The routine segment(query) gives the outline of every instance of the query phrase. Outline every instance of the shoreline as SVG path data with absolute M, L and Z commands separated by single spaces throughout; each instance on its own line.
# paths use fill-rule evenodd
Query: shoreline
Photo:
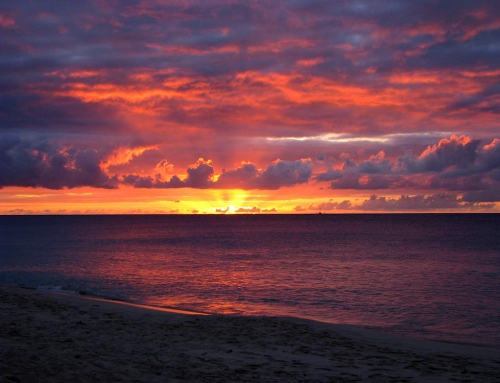
M 277 318 L 281 318 L 285 320 L 306 322 L 314 326 L 319 327 L 323 326 L 332 328 L 354 334 L 361 333 L 368 337 L 370 336 L 387 340 L 391 340 L 395 343 L 407 343 L 418 344 L 422 347 L 437 349 L 446 351 L 450 348 L 456 352 L 470 353 L 473 349 L 476 352 L 498 352 L 500 356 L 500 349 L 481 344 L 471 344 L 463 342 L 446 341 L 422 338 L 393 334 L 378 329 L 372 326 L 355 325 L 349 324 L 333 323 L 316 319 L 303 317 L 281 316 L 251 315 L 228 315 L 179 309 L 171 307 L 164 307 L 134 303 L 128 301 L 80 293 L 68 293 L 61 291 L 42 290 L 34 289 L 34 291 L 39 291 L 49 297 L 54 294 L 53 298 L 59 295 L 61 300 L 67 301 L 67 303 L 75 303 L 75 299 L 80 299 L 99 302 L 104 305 L 111 303 L 109 308 L 113 310 L 118 310 L 121 304 L 126 311 L 128 309 L 142 309 L 146 311 L 155 312 L 186 315 L 201 316 L 215 316 L 240 318 L 264 318 L 268 317 Z M 32 290 L 34 288 L 27 287 L 19 287 L 23 289 Z
M 35 289 L 33 291 L 39 291 L 43 294 L 49 294 L 49 296 L 52 294 L 59 295 L 63 297 L 71 298 L 70 300 L 78 299 L 80 298 L 86 300 L 97 302 L 104 304 L 110 303 L 118 305 L 122 305 L 128 308 L 133 308 L 142 309 L 148 311 L 160 312 L 167 313 L 175 314 L 192 315 L 204 316 L 211 315 L 210 313 L 198 312 L 190 310 L 185 310 L 168 307 L 163 307 L 147 305 L 120 300 L 78 293 L 69 293 L 54 291 L 46 291 Z M 31 290 L 31 288 L 20 287 L 24 289 Z
M 8 285 L 4 285 L 0 284 L 0 286 L 36 291 L 44 293 L 70 297 L 76 299 L 83 299 L 114 303 L 128 307 L 142 308 L 146 310 L 191 315 L 209 315 L 239 317 L 277 317 L 295 320 L 308 321 L 312 323 L 321 323 L 327 326 L 331 326 L 344 329 L 384 335 L 390 338 L 406 340 L 414 342 L 420 342 L 423 344 L 427 342 L 444 345 L 448 344 L 454 347 L 468 347 L 476 349 L 483 349 L 500 353 L 500 345 L 495 345 L 479 343 L 471 343 L 458 341 L 438 339 L 401 334 L 397 334 L 372 325 L 338 323 L 307 316 L 301 317 L 297 316 L 275 315 L 222 314 L 170 307 L 165 307 L 136 303 L 117 298 L 102 296 L 94 293 L 80 292 L 76 290 L 54 289 L 42 289 L 30 286 Z
M 173 381 L 240 381 L 244 382 L 313 380 L 364 381 L 368 380 L 417 382 L 462 380 L 492 382 L 500 380 L 500 351 L 466 345 L 400 337 L 355 326 L 331 324 L 296 318 L 209 315 L 180 310 L 159 308 L 75 294 L 68 294 L 11 287 L 0 285 L 0 381 L 40 381 L 55 382 L 67 380 L 78 382 L 108 381 L 113 380 L 150 382 Z

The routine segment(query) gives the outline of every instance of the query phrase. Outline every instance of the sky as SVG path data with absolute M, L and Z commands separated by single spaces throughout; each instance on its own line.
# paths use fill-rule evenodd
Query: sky
M 3 0 L 0 4 L 0 214 L 253 213 L 500 212 L 500 0 L 345 0 L 201 1 L 111 0 L 75 1 Z

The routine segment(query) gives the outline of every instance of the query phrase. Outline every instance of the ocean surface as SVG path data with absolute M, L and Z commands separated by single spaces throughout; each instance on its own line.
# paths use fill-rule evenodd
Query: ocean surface
M 150 305 L 224 314 L 295 316 L 328 322 L 367 326 L 391 333 L 444 341 L 479 345 L 500 349 L 500 214 L 485 214 L 317 215 L 232 215 L 210 216 L 146 215 L 111 216 L 0 216 L 0 283 L 69 292 L 83 292 L 109 298 Z

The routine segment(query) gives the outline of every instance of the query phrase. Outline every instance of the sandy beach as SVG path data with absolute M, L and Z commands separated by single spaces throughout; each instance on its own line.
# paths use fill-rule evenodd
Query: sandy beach
M 468 346 L 401 338 L 350 326 L 334 325 L 293 318 L 217 316 L 194 315 L 190 313 L 162 311 L 110 301 L 91 299 L 85 296 L 60 294 L 19 288 L 0 286 L 0 382 L 303 382 L 500 382 L 500 356 L 498 351 Z

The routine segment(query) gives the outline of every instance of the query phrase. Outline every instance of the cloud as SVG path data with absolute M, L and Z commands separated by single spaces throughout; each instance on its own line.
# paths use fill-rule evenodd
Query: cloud
M 499 122 L 498 52 L 500 3 L 486 0 L 449 2 L 444 0 L 368 1 L 277 0 L 272 2 L 183 1 L 161 2 L 144 0 L 108 2 L 81 1 L 68 3 L 63 7 L 56 1 L 0 2 L 0 68 L 0 186 L 61 188 L 133 186 L 139 188 L 168 188 L 274 190 L 308 184 L 312 180 L 325 189 L 373 191 L 382 190 L 415 194 L 456 192 L 471 200 L 493 200 L 500 180 L 500 144 L 498 140 Z M 23 137 L 18 144 L 3 138 L 8 132 Z M 315 163 L 316 153 L 324 153 L 322 165 Z M 325 158 L 340 159 L 340 163 L 327 162 Z M 172 163 L 181 169 L 175 176 Z
M 229 206 L 225 208 L 217 208 L 215 209 L 215 213 L 229 214 L 238 213 L 250 214 L 269 213 L 275 213 L 277 212 L 276 208 L 266 209 L 262 209 L 256 206 L 250 207 L 241 207 L 237 208 L 237 209 L 232 206 Z
M 1 13 L 0 14 L 0 27 L 6 29 L 11 28 L 15 28 L 15 20 Z
M 251 163 L 244 163 L 238 168 L 229 170 L 223 169 L 217 180 L 213 179 L 214 173 L 214 169 L 210 160 L 199 159 L 196 163 L 192 165 L 186 170 L 187 176 L 186 180 L 181 180 L 178 176 L 174 176 L 168 181 L 163 181 L 160 174 L 154 176 L 144 176 L 135 174 L 131 174 L 122 176 L 123 183 L 131 185 L 137 188 L 174 188 L 187 187 L 201 189 L 207 188 L 220 189 L 226 189 L 237 188 L 250 190 L 251 189 L 265 189 L 269 190 L 292 186 L 308 182 L 312 175 L 312 163 L 310 159 L 304 160 L 290 161 L 276 160 L 265 169 L 261 170 Z
M 475 203 L 480 201 L 466 201 L 452 194 L 437 194 L 433 195 L 402 195 L 398 198 L 390 198 L 382 196 L 373 195 L 359 203 L 355 204 L 347 200 L 340 202 L 327 202 L 316 205 L 310 205 L 307 209 L 300 206 L 295 207 L 295 211 L 299 212 L 310 211 L 343 211 L 347 210 L 356 211 L 436 211 L 448 210 L 450 211 L 457 210 L 491 210 L 495 208 L 495 205 L 491 203 Z
M 310 205 L 308 209 L 311 210 L 328 211 L 333 210 L 338 208 L 339 204 L 340 203 L 332 202 L 324 202 L 326 203 L 322 203 L 316 206 L 312 205 Z M 303 210 L 299 208 L 301 207 L 298 207 L 294 210 L 298 211 L 302 211 Z M 302 209 L 305 210 L 307 209 Z
M 500 169 L 500 139 L 496 138 L 490 143 L 486 145 L 481 149 L 479 157 L 477 161 L 478 162 L 477 167 L 480 171 L 489 171 L 496 170 Z
M 131 174 L 121 176 L 121 183 L 126 185 L 130 185 L 136 188 L 182 188 L 187 187 L 186 182 L 182 180 L 176 175 L 172 176 L 169 180 L 164 181 L 157 175 L 154 177 L 149 175 Z
M 193 188 L 208 188 L 213 183 L 211 179 L 214 173 L 214 170 L 210 160 L 206 161 L 201 157 L 194 165 L 190 166 L 187 170 L 188 175 L 185 181 L 185 186 Z
M 265 169 L 260 176 L 258 183 L 262 189 L 278 189 L 284 186 L 291 186 L 308 182 L 312 175 L 312 165 L 311 160 L 307 160 L 287 161 L 280 160 L 276 161 Z
M 462 200 L 466 202 L 474 203 L 483 202 L 500 202 L 500 184 L 495 184 L 497 185 L 493 185 L 485 190 L 474 190 L 464 193 Z
M 337 180 L 331 182 L 330 187 L 331 189 L 346 190 L 350 189 L 365 190 L 392 189 L 395 189 L 408 186 L 407 180 L 398 175 L 375 175 L 369 176 L 349 173 L 345 174 Z
M 464 135 L 459 136 L 453 135 L 448 139 L 443 139 L 437 144 L 429 147 L 417 158 L 413 157 L 411 152 L 407 151 L 404 156 L 398 159 L 400 167 L 410 173 L 431 172 L 440 172 L 444 170 L 456 170 L 471 168 L 479 156 L 478 150 L 481 141 Z
M 318 182 L 331 181 L 337 180 L 341 178 L 343 174 L 341 170 L 328 169 L 327 172 L 318 174 L 315 178 Z
M 398 157 L 397 161 L 388 159 L 384 151 L 380 151 L 375 155 L 370 156 L 368 160 L 357 162 L 347 153 L 341 153 L 339 157 L 343 162 L 341 169 L 328 168 L 326 172 L 317 174 L 313 178 L 318 182 L 331 181 L 329 188 L 343 190 L 351 189 L 360 190 L 396 189 L 439 189 L 451 191 L 461 191 L 484 190 L 499 182 L 500 168 L 500 139 L 495 138 L 489 144 L 465 135 L 451 137 L 442 139 L 436 144 L 427 146 L 419 156 L 414 156 L 412 150 L 407 150 L 403 156 Z
M 240 167 L 230 170 L 222 169 L 222 173 L 217 180 L 217 184 L 222 188 L 240 188 L 244 189 L 248 187 L 253 184 L 257 184 L 257 180 L 260 174 L 260 172 L 256 165 L 249 163 L 243 163 Z
M 14 136 L 2 136 L 0 140 L 0 188 L 7 186 L 40 187 L 51 189 L 73 188 L 87 186 L 99 188 L 117 188 L 117 180 L 106 175 L 101 167 L 103 159 L 100 153 L 93 149 L 57 148 L 45 140 L 36 141 L 24 140 Z
M 276 213 L 277 211 L 277 209 L 273 207 L 274 208 L 266 209 L 262 209 L 261 212 L 264 213 Z
M 128 148 L 122 147 L 115 150 L 111 154 L 103 165 L 103 167 L 107 169 L 111 166 L 115 166 L 130 163 L 133 159 L 138 157 L 144 154 L 144 152 L 151 150 L 158 150 L 158 148 L 155 144 L 151 146 Z M 165 168 L 168 164 L 157 164 Z
M 394 198 L 378 197 L 375 194 L 356 207 L 357 209 L 366 211 L 405 210 L 430 210 L 451 209 L 455 209 L 463 207 L 460 203 L 456 196 L 443 194 L 439 194 L 437 195 L 421 195 L 411 196 L 403 195 L 398 199 Z
M 496 138 L 489 144 L 483 144 L 482 140 L 463 135 L 461 136 L 452 135 L 449 139 L 443 139 L 437 144 L 429 147 L 417 158 L 413 157 L 410 151 L 398 159 L 398 165 L 401 170 L 410 174 L 423 173 L 434 173 L 433 177 L 429 180 L 428 185 L 436 186 L 440 184 L 450 190 L 472 190 L 483 187 L 482 182 L 500 169 L 500 140 Z
M 260 213 L 261 211 L 261 209 L 255 206 L 251 208 L 247 208 L 241 207 L 235 210 L 235 213 Z
M 306 208 L 305 208 L 299 205 L 300 206 L 296 206 L 294 209 L 294 211 L 299 212 L 305 211 L 308 209 Z
M 389 160 L 385 158 L 385 154 L 384 151 L 380 151 L 379 153 L 375 155 L 370 157 L 369 160 L 361 162 L 356 168 L 356 171 L 363 174 L 372 174 L 389 173 L 392 171 L 393 165 Z
M 457 4 L 451 9 L 446 1 L 425 2 L 409 1 L 403 3 L 385 1 L 375 6 L 368 2 L 278 1 L 271 4 L 192 1 L 160 4 L 148 1 L 122 2 L 96 6 L 92 1 L 83 1 L 62 7 L 51 1 L 24 3 L 9 2 L 0 4 L 0 23 L 4 37 L 1 48 L 0 113 L 2 126 L 13 131 L 43 130 L 46 134 L 91 131 L 106 138 L 108 134 L 146 135 L 153 133 L 162 141 L 185 128 L 197 127 L 201 130 L 255 138 L 264 135 L 279 137 L 289 130 L 299 137 L 331 132 L 368 133 L 374 136 L 398 129 L 408 132 L 422 130 L 446 131 L 451 126 L 459 126 L 459 131 L 494 132 L 499 126 L 486 117 L 497 110 L 495 72 L 497 68 L 498 6 L 490 1 Z M 472 100 L 473 108 L 453 108 L 462 100 Z M 464 113 L 471 126 L 462 126 Z M 452 114 L 460 110 L 459 119 Z
M 471 192 L 464 197 L 471 201 L 494 201 L 495 191 L 500 183 L 500 138 L 486 142 L 463 135 L 442 139 L 436 144 L 429 145 L 418 157 L 407 151 L 404 156 L 391 160 L 383 150 L 365 160 L 356 161 L 347 153 L 341 153 L 339 157 L 343 163 L 341 169 L 334 169 L 331 161 L 318 160 L 315 165 L 311 159 L 289 161 L 278 159 L 261 169 L 251 162 L 244 162 L 232 170 L 223 168 L 220 174 L 216 174 L 212 161 L 201 158 L 187 168 L 185 174 L 173 175 L 173 164 L 164 159 L 159 161 L 151 173 L 131 173 L 120 175 L 114 174 L 110 169 L 118 165 L 129 164 L 150 152 L 159 151 L 156 146 L 109 147 L 98 150 L 86 147 L 65 146 L 43 139 L 23 139 L 10 135 L 3 135 L 0 144 L 0 186 L 42 187 L 51 189 L 72 188 L 84 186 L 103 188 L 117 188 L 121 184 L 141 188 L 176 188 L 217 189 L 274 190 L 308 183 L 312 179 L 318 183 L 330 182 L 329 188 L 339 190 L 419 190 L 436 189 L 444 191 Z M 313 169 L 319 166 L 327 166 L 326 172 L 313 174 Z

